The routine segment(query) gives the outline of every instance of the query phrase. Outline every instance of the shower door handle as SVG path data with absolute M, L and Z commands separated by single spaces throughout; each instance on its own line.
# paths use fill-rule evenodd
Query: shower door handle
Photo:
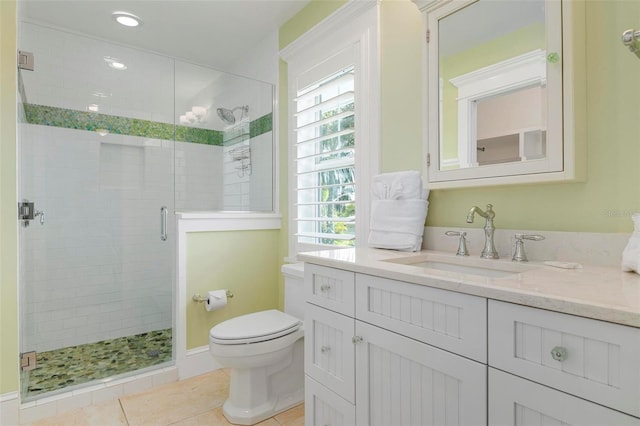
M 160 233 L 160 237 L 161 241 L 166 241 L 167 239 L 167 223 L 168 211 L 167 207 L 163 206 L 162 206 L 160 210 L 160 225 L 161 230 Z

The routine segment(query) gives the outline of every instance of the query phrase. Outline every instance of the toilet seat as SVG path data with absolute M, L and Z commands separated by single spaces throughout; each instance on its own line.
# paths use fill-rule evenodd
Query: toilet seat
M 245 315 L 227 320 L 213 327 L 210 331 L 210 342 L 222 345 L 234 345 L 255 343 L 275 339 L 293 333 L 301 327 L 302 323 L 299 319 L 278 310 L 269 310 Z

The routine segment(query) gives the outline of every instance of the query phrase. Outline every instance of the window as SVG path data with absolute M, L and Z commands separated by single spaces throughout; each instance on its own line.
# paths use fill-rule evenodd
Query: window
M 369 178 L 378 170 L 379 108 L 377 34 L 378 8 L 377 1 L 348 2 L 345 6 L 281 51 L 281 55 L 288 64 L 289 96 L 289 231 L 289 250 L 291 259 L 299 252 L 327 248 L 351 247 L 366 243 L 369 226 Z
M 351 66 L 312 84 L 297 92 L 296 102 L 296 140 L 295 144 L 296 158 L 296 235 L 299 242 L 311 244 L 349 246 L 354 246 L 355 234 L 356 194 L 355 185 L 355 131 L 354 68 Z

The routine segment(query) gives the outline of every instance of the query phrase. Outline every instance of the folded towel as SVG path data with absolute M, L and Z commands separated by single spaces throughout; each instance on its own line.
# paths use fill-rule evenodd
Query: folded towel
M 373 177 L 371 193 L 372 192 L 373 199 L 384 200 L 390 199 L 395 200 L 420 199 L 423 194 L 422 180 L 418 171 L 401 171 L 381 174 Z
M 368 243 L 370 247 L 386 249 L 391 249 L 401 251 L 410 251 L 414 252 L 420 250 L 422 245 L 422 236 L 418 237 L 414 235 L 390 232 L 370 231 Z
M 413 235 L 422 236 L 424 229 L 424 224 L 427 211 L 428 201 L 419 199 L 413 200 L 372 200 L 370 230 L 411 234 Z
M 425 220 L 427 215 L 428 201 L 423 199 L 413 199 L 409 200 L 372 200 L 370 231 L 368 242 L 371 247 L 413 251 L 420 250 L 421 246 Z
M 634 231 L 631 236 L 627 245 L 622 254 L 622 271 L 634 271 L 640 275 L 640 213 L 636 213 L 631 216 L 634 223 Z

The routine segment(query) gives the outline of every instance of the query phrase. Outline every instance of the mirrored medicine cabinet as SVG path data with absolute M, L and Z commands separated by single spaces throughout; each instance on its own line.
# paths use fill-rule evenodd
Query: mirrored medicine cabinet
M 574 120 L 576 114 L 575 89 L 575 54 L 572 41 L 576 32 L 571 20 L 572 2 L 564 0 L 414 0 L 423 14 L 423 24 L 426 32 L 424 54 L 424 134 L 428 181 L 432 189 L 581 179 L 582 171 L 577 159 Z

